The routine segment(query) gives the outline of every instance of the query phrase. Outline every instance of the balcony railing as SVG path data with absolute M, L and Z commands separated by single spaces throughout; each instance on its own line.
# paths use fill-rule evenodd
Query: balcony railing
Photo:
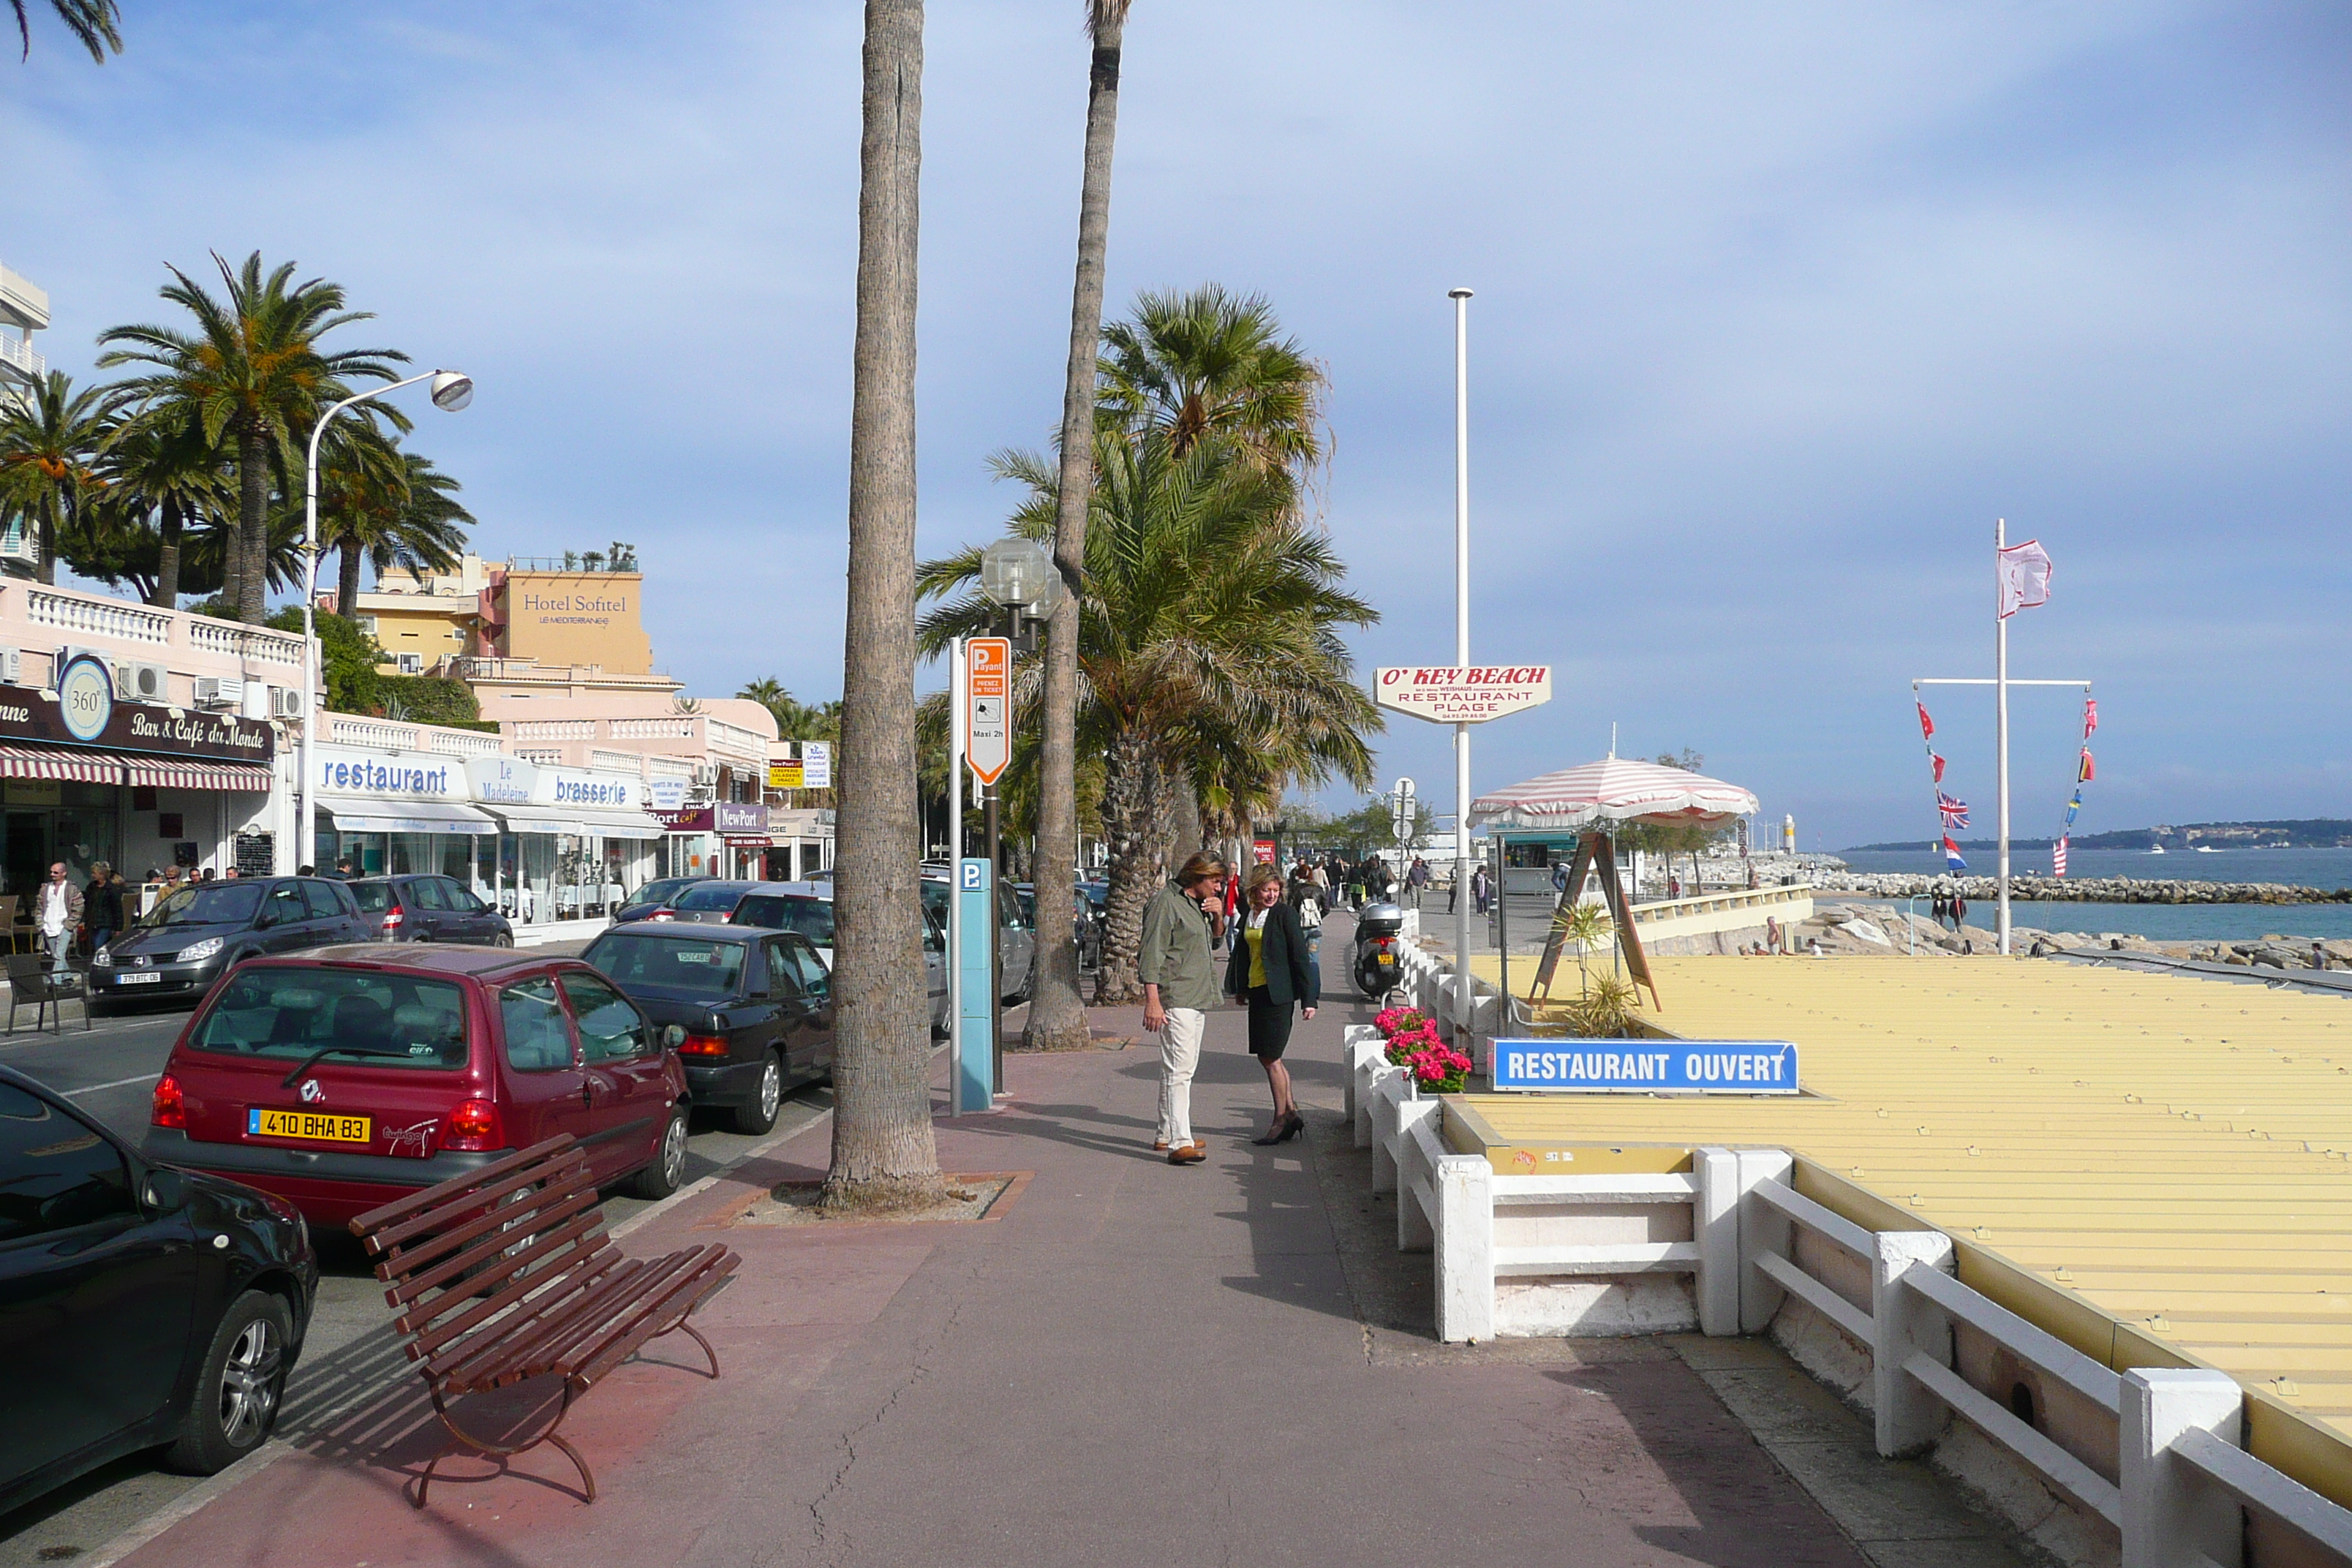
M 47 367 L 45 358 L 24 340 L 0 335 L 0 363 L 29 379 L 39 380 L 46 376 Z
M 286 666 L 299 673 L 303 664 L 303 640 L 299 637 L 205 616 L 192 616 L 187 623 L 190 642 L 194 647 L 234 657 L 239 655 Z
M 648 739 L 692 738 L 695 720 L 689 717 L 625 719 L 607 721 L 610 739 Z
M 595 738 L 595 720 L 545 720 L 513 721 L 516 739 L 540 742 L 592 740 Z
M 428 749 L 440 753 L 462 757 L 491 756 L 500 753 L 500 742 L 499 736 L 487 732 L 457 731 L 436 729 L 428 736 Z
M 169 646 L 172 616 L 165 613 L 122 602 L 37 588 L 26 590 L 26 616 L 32 622 L 78 635 Z

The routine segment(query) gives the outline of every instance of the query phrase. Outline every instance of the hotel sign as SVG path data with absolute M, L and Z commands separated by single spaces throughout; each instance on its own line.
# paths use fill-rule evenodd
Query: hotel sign
M 1604 1093 L 1693 1093 L 1724 1095 L 1796 1095 L 1799 1091 L 1797 1047 L 1789 1041 L 1507 1038 L 1493 1041 L 1493 1088 L 1497 1090 Z
M 116 701 L 103 722 L 84 738 L 68 727 L 55 696 L 28 688 L 0 686 L 0 740 L 175 757 L 254 763 L 269 762 L 275 753 L 275 731 L 269 724 L 221 714 Z
M 1549 701 L 1551 673 L 1549 666 L 1473 666 L 1469 667 L 1387 667 L 1376 670 L 1375 695 L 1377 705 L 1433 722 L 1449 724 L 1483 722 Z

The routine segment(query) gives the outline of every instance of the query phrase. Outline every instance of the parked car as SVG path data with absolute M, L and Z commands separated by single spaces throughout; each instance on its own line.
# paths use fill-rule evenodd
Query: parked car
M 776 884 L 747 880 L 724 880 L 706 878 L 678 890 L 677 894 L 641 918 L 651 921 L 714 924 L 726 923 L 737 903 L 750 891 Z
M 578 1138 L 599 1185 L 627 1182 L 635 1194 L 658 1199 L 679 1185 L 686 1159 L 688 1095 L 675 1042 L 604 975 L 576 958 L 424 943 L 332 947 L 307 956 L 255 960 L 234 971 L 184 1028 L 153 1089 L 147 1157 L 246 1182 L 290 1200 L 315 1224 L 340 1226 L 356 1215 L 562 1132 Z
M 178 1468 L 212 1474 L 254 1450 L 268 1436 L 310 1321 L 320 1272 L 306 1225 L 290 1204 L 238 1184 L 152 1163 L 32 1079 L 0 1067 L 0 1363 L 7 1366 L 6 1421 L 0 1421 L 0 1512 L 127 1454 L 168 1445 L 167 1462 Z
M 732 924 L 797 932 L 806 938 L 831 970 L 835 933 L 832 881 L 779 884 L 762 884 L 738 902 L 730 919 Z M 924 883 L 924 953 L 931 1028 L 935 1037 L 945 1036 L 949 1022 L 949 989 L 944 927 L 945 887 L 940 887 L 939 912 L 932 908 L 931 883 Z
M 614 913 L 613 920 L 615 924 L 646 919 L 656 910 L 666 906 L 673 897 L 695 883 L 712 879 L 698 876 L 681 876 L 656 879 L 646 884 L 625 900 Z
M 506 917 L 452 878 L 425 875 L 397 875 L 354 879 L 346 883 L 361 911 L 374 926 L 366 939 L 388 942 L 439 942 L 498 947 L 512 946 L 512 928 Z
M 375 931 L 352 897 L 349 883 L 314 877 L 239 879 L 189 885 L 178 889 L 92 955 L 88 978 L 93 1007 L 115 1000 L 204 994 L 237 963 L 252 957 L 369 940 Z
M 757 1135 L 773 1129 L 786 1086 L 829 1077 L 834 1058 L 834 1008 L 829 971 L 809 942 L 798 933 L 748 927 L 646 921 L 607 930 L 582 955 L 658 1024 L 677 1026 L 684 1035 L 677 1049 L 694 1105 L 725 1109 L 736 1131 Z
M 1001 881 L 997 885 L 997 901 L 1000 931 L 1002 979 L 1006 987 L 1003 999 L 1009 1005 L 1027 1000 L 1034 986 L 1034 942 L 1029 921 L 1024 917 L 1013 886 Z M 927 862 L 922 874 L 927 905 L 936 897 L 940 901 L 941 928 L 946 928 L 945 900 L 953 895 L 948 872 L 933 870 Z

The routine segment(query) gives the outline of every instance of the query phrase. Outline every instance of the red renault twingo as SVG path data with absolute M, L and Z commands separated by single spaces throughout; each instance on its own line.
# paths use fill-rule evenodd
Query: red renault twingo
M 145 1152 L 152 1161 L 218 1173 L 288 1198 L 317 1226 L 340 1226 L 358 1214 L 562 1132 L 579 1138 L 600 1185 L 628 1180 L 637 1195 L 660 1198 L 680 1184 L 687 1153 L 687 1079 L 670 1039 L 599 972 L 573 959 L 530 956 L 509 950 L 387 944 L 323 948 L 298 957 L 253 960 L 234 969 L 184 1027 L 155 1089 Z

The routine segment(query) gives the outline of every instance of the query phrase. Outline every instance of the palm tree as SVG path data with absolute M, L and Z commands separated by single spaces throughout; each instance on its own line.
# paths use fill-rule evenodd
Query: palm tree
M 930 1113 L 928 1009 L 922 955 L 913 679 L 916 494 L 915 385 L 922 0 L 866 0 L 863 60 L 863 123 L 848 530 L 849 544 L 835 889 L 836 1111 L 824 1202 L 844 1208 L 924 1203 L 942 1190 Z
M 1053 551 L 1066 590 L 1048 624 L 1045 662 L 1034 890 L 1037 909 L 1060 910 L 1071 906 L 1077 853 L 1076 721 L 1083 573 L 1087 563 L 1099 346 L 1107 262 L 1108 208 L 1123 47 L 1123 30 L 1131 0 L 1083 0 L 1091 48 L 1076 258 L 1059 447 L 1058 504 L 1052 537 Z M 1059 920 L 1042 923 L 1024 1042 L 1030 1048 L 1066 1049 L 1085 1046 L 1087 1025 L 1077 990 L 1079 963 L 1072 934 Z
M 1180 455 L 1211 435 L 1231 438 L 1269 472 L 1286 472 L 1303 481 L 1326 458 L 1323 411 L 1328 378 L 1294 339 L 1283 337 L 1269 303 L 1260 295 L 1235 298 L 1213 283 L 1183 293 L 1139 295 L 1130 321 L 1114 323 L 1104 331 L 1102 417 L 1129 431 L 1157 430 L 1167 437 Z
M 91 387 L 77 393 L 68 374 L 52 370 L 26 399 L 0 398 L 0 506 L 9 520 L 23 519 L 34 531 L 37 541 L 39 581 L 54 584 L 58 551 L 76 549 L 82 529 L 97 521 L 95 504 L 107 484 L 96 463 L 112 431 L 120 398 L 111 387 Z
M 332 435 L 320 466 L 318 536 L 321 549 L 338 551 L 337 610 L 354 619 L 363 563 L 373 565 L 379 576 L 396 566 L 418 573 L 448 571 L 459 564 L 467 541 L 462 525 L 477 521 L 454 496 L 462 487 L 455 478 L 437 469 L 429 457 L 403 450 L 361 420 Z
M 77 37 L 97 63 L 103 64 L 108 47 L 120 54 L 123 47 L 118 29 L 119 13 L 115 0 L 50 0 L 50 5 L 61 23 Z M 30 36 L 26 0 L 10 0 L 22 43 L 22 58 L 29 59 Z
M 1086 574 L 1087 609 L 1076 648 L 1085 700 L 1076 716 L 1077 743 L 1104 760 L 1102 821 L 1111 855 L 1108 934 L 1095 1001 L 1126 1003 L 1139 995 L 1134 967 L 1164 805 L 1171 793 L 1192 788 L 1192 758 L 1206 752 L 1264 753 L 1290 778 L 1318 781 L 1336 774 L 1368 784 L 1372 761 L 1361 737 L 1381 726 L 1378 711 L 1352 678 L 1352 660 L 1336 628 L 1376 623 L 1372 606 L 1339 587 L 1346 569 L 1324 535 L 1291 516 L 1289 488 L 1228 439 L 1203 440 L 1180 457 L 1166 436 L 1105 433 L 1096 442 Z M 919 582 L 925 596 L 965 595 L 925 616 L 920 628 L 927 652 L 985 629 L 992 609 L 973 592 L 982 554 L 977 546 L 924 566 Z M 1009 523 L 1012 531 L 1043 541 L 1055 528 L 1060 470 L 1039 455 L 1011 453 L 994 459 L 999 475 L 1024 483 L 1031 494 Z
M 217 300 L 176 267 L 161 297 L 185 309 L 195 321 L 194 333 L 155 325 L 121 325 L 100 334 L 100 342 L 130 345 L 100 355 L 100 365 L 146 364 L 153 370 L 122 384 L 125 391 L 147 403 L 182 405 L 199 420 L 206 441 L 232 440 L 238 480 L 236 572 L 226 590 L 237 619 L 257 624 L 265 614 L 271 480 L 296 471 L 310 428 L 325 407 L 349 394 L 353 380 L 394 381 L 407 355 L 385 349 L 323 351 L 319 341 L 340 327 L 373 318 L 366 312 L 347 311 L 341 287 L 317 278 L 293 285 L 294 264 L 289 261 L 265 276 L 257 250 L 236 272 L 215 252 L 226 293 Z M 404 416 L 387 407 L 382 417 L 404 432 L 409 427 Z
M 184 574 L 184 539 L 188 524 L 223 516 L 232 506 L 225 454 L 217 443 L 205 440 L 200 421 L 186 409 L 168 406 L 126 420 L 107 450 L 103 467 L 110 486 L 110 504 L 122 522 L 145 531 L 151 513 L 154 518 L 156 560 L 147 602 L 164 609 L 176 608 Z

